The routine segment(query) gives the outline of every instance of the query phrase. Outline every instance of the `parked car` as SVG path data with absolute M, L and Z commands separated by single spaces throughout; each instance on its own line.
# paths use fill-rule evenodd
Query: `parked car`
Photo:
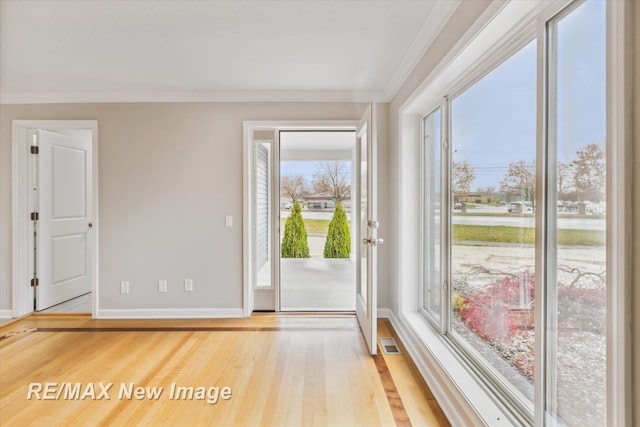
M 283 208 L 286 209 L 291 209 L 292 207 L 292 203 L 288 202 L 286 202 L 283 204 Z
M 507 211 L 510 213 L 533 213 L 533 209 L 532 204 L 531 202 L 525 202 L 519 201 L 521 202 L 511 202 L 508 207 Z
M 600 216 L 606 214 L 606 203 L 602 202 L 598 203 L 590 203 L 585 205 L 585 213 L 588 215 Z

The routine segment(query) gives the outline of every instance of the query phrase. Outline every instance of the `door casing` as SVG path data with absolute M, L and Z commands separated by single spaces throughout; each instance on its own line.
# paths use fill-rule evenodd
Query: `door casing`
M 98 243 L 99 239 L 98 196 L 98 120 L 13 120 L 12 125 L 12 278 L 12 314 L 14 318 L 33 312 L 34 290 L 30 285 L 33 272 L 33 223 L 30 218 L 31 209 L 30 196 L 30 177 L 34 170 L 35 164 L 32 160 L 30 151 L 29 131 L 36 130 L 44 130 L 59 131 L 80 129 L 91 130 L 92 149 L 93 181 L 92 189 L 93 193 L 94 231 L 89 241 L 91 258 L 89 262 L 91 274 L 92 306 L 92 317 L 95 317 L 98 306 Z
M 243 126 L 244 159 L 243 164 L 243 198 L 244 202 L 243 213 L 243 315 L 248 318 L 254 310 L 254 295 L 255 291 L 252 283 L 256 266 L 253 257 L 254 233 L 252 225 L 254 221 L 252 183 L 254 178 L 253 135 L 254 131 L 267 131 L 274 132 L 274 143 L 278 144 L 279 131 L 319 131 L 336 130 L 355 131 L 360 121 L 340 120 L 334 121 L 244 121 Z M 274 306 L 276 311 L 280 311 L 279 289 L 274 289 Z M 279 171 L 273 171 L 273 179 L 279 181 Z M 276 151 L 273 161 L 279 163 L 279 157 Z M 274 286 L 279 288 L 279 277 L 277 281 Z

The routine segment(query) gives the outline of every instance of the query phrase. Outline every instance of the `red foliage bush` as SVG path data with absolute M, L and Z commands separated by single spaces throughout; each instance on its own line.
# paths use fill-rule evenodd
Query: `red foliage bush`
M 520 308 L 521 286 L 528 291 L 528 298 L 533 301 L 534 295 L 534 280 L 532 275 L 525 274 L 522 282 L 518 278 L 511 276 L 506 276 L 498 279 L 492 284 L 483 288 L 480 292 L 464 297 L 462 307 L 459 311 L 460 317 L 470 330 L 487 342 L 493 343 L 497 340 L 503 340 L 514 333 L 520 326 L 516 317 L 509 315 L 511 310 Z
M 467 328 L 483 340 L 493 345 L 508 348 L 515 342 L 520 334 L 531 334 L 523 330 L 532 327 L 533 312 L 535 305 L 535 276 L 526 272 L 520 278 L 513 276 L 504 276 L 477 292 L 463 296 L 457 296 L 456 304 L 460 318 Z M 606 298 L 605 278 L 592 274 L 585 288 L 577 285 L 577 279 L 570 285 L 558 283 L 557 294 L 559 329 L 577 329 L 604 335 L 606 322 L 605 316 Z M 525 375 L 531 377 L 533 373 L 533 346 L 530 347 L 530 355 L 518 355 L 518 351 L 510 352 L 518 360 L 509 360 Z M 530 302 L 527 307 L 521 307 L 524 292 Z

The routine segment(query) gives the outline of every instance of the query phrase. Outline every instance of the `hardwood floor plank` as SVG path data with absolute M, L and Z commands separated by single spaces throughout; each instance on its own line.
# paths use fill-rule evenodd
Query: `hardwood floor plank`
M 448 426 L 450 425 L 446 417 L 418 370 L 401 341 L 395 332 L 388 319 L 380 319 L 378 323 L 378 333 L 379 337 L 393 337 L 401 351 L 401 355 L 383 355 L 398 389 L 399 393 L 402 398 L 409 417 L 419 425 L 432 426 Z M 419 395 L 422 398 L 414 398 Z
M 29 317 L 0 330 L 0 336 L 34 327 L 39 331 L 10 336 L 0 342 L 0 419 L 3 426 L 44 425 L 48 426 L 111 425 L 325 426 L 392 426 L 395 421 L 373 359 L 368 354 L 364 340 L 353 316 L 258 315 L 248 319 L 189 319 L 116 321 L 94 320 L 85 316 L 38 316 Z M 112 383 L 108 400 L 83 399 L 59 400 L 27 399 L 29 383 L 80 383 L 84 390 L 89 384 Z M 409 407 L 431 407 L 416 383 L 409 390 L 418 391 L 417 396 L 405 397 L 402 387 L 410 387 L 411 370 L 399 367 L 398 362 L 385 359 L 413 425 L 439 425 L 421 423 L 426 417 L 414 419 Z M 170 399 L 171 384 L 187 388 L 208 390 L 212 387 L 231 387 L 232 398 L 213 403 L 195 398 Z M 119 390 L 132 382 L 136 387 L 163 389 L 158 399 L 118 398 Z M 410 378 L 397 380 L 395 371 Z M 410 403 L 411 398 L 422 403 Z

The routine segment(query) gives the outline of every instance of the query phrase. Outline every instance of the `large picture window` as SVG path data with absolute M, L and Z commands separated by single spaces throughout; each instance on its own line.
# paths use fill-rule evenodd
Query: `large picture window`
M 546 337 L 546 367 L 548 374 L 545 390 L 548 417 L 562 426 L 606 425 L 606 245 L 606 149 L 605 2 L 588 1 L 568 9 L 548 23 L 549 47 L 548 55 L 549 71 L 549 117 L 547 141 L 550 154 L 547 170 L 556 182 L 546 199 L 552 226 L 546 232 L 548 237 L 545 316 L 548 333 Z
M 535 268 L 534 225 L 536 129 L 536 67 L 535 44 L 532 41 L 450 102 L 451 129 L 450 196 L 451 237 L 449 248 L 451 255 L 451 335 L 466 348 L 475 354 L 508 384 L 532 402 L 533 398 L 534 344 L 532 282 Z
M 522 43 L 481 77 L 451 86 L 456 92 L 444 92 L 439 107 L 422 117 L 422 313 L 497 394 L 523 417 L 533 421 L 534 413 L 543 414 L 543 425 L 606 425 L 606 251 L 606 74 L 606 3 L 594 0 L 573 3 L 546 23 L 544 38 Z M 543 357 L 536 357 L 536 348 L 544 350 Z M 544 123 L 545 132 L 539 132 L 539 123 Z M 537 111 L 546 112 L 540 121 Z

